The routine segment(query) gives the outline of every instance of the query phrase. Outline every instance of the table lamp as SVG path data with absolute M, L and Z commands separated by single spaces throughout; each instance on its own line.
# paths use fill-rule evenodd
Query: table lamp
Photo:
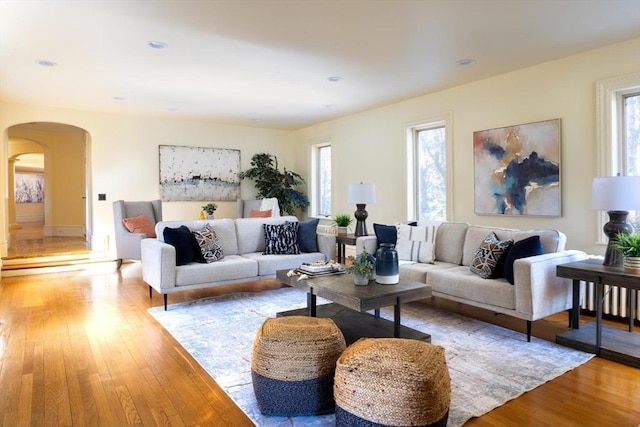
M 348 189 L 348 202 L 356 204 L 357 209 L 354 214 L 357 221 L 354 235 L 357 237 L 367 235 L 366 221 L 368 214 L 365 208 L 367 203 L 375 203 L 376 201 L 375 184 L 361 183 L 357 184 L 349 184 Z
M 591 207 L 595 210 L 606 210 L 610 220 L 604 225 L 603 230 L 605 234 L 609 239 L 603 264 L 609 266 L 621 266 L 623 261 L 621 254 L 615 247 L 616 237 L 618 233 L 630 233 L 634 231 L 632 226 L 626 222 L 629 210 L 640 210 L 640 176 L 617 176 L 613 177 L 597 177 L 593 179 L 592 190 L 592 200 Z

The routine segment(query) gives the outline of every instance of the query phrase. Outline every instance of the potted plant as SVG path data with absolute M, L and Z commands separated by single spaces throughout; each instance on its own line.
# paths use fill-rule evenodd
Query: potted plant
M 347 273 L 354 274 L 354 285 L 367 285 L 369 281 L 372 277 L 374 272 L 375 266 L 371 259 L 373 259 L 370 254 L 363 250 L 364 251 L 355 257 L 351 256 L 347 257 L 352 263 L 344 269 Z
M 300 174 L 285 169 L 281 172 L 278 167 L 277 157 L 266 153 L 258 153 L 253 156 L 251 162 L 251 168 L 240 173 L 240 179 L 248 178 L 254 180 L 258 196 L 264 198 L 277 198 L 279 205 L 281 211 L 291 215 L 295 215 L 295 209 L 298 208 L 304 211 L 310 204 L 307 196 L 303 193 L 294 189 L 294 187 L 306 183 Z
M 350 224 L 351 224 L 353 220 L 350 215 L 346 214 L 339 214 L 335 216 L 334 216 L 333 220 L 335 224 L 338 228 L 338 234 L 340 235 L 344 235 L 348 234 L 348 228 Z
M 217 205 L 214 203 L 209 203 L 203 206 L 202 205 L 202 210 L 206 213 L 207 219 L 213 219 L 214 217 L 214 213 L 217 209 Z
M 615 248 L 620 251 L 624 259 L 623 263 L 625 272 L 635 274 L 640 274 L 640 232 L 633 233 L 618 233 L 615 240 L 614 245 Z

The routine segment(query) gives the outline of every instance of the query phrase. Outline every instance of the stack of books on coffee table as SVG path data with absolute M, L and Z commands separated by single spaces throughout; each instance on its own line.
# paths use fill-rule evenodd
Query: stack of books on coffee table
M 345 273 L 344 267 L 340 263 L 322 262 L 317 262 L 315 263 L 304 263 L 296 270 L 300 273 L 305 274 L 310 276 L 314 276 L 336 274 L 341 274 Z

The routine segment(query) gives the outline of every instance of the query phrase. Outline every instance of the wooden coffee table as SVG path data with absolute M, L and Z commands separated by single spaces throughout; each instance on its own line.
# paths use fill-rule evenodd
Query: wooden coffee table
M 401 325 L 401 304 L 431 297 L 432 293 L 431 287 L 423 283 L 400 280 L 398 284 L 390 285 L 381 285 L 371 280 L 367 286 L 356 286 L 353 282 L 353 276 L 348 274 L 330 275 L 298 280 L 298 276 L 287 277 L 288 270 L 279 270 L 276 275 L 277 279 L 283 283 L 303 290 L 307 292 L 307 308 L 278 313 L 278 316 L 295 315 L 305 315 L 332 318 L 343 333 L 348 344 L 362 337 L 398 337 L 416 339 L 430 342 L 430 335 Z M 394 306 L 394 322 L 379 317 L 379 308 L 387 306 Z M 315 305 L 318 296 L 334 302 L 331 304 Z M 374 314 L 366 313 L 374 309 Z

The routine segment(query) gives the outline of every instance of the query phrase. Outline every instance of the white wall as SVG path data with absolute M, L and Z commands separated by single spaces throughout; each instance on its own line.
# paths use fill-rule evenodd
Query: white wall
M 88 150 L 91 224 L 94 242 L 110 243 L 113 255 L 113 225 L 112 202 L 117 199 L 134 200 L 150 200 L 159 197 L 159 168 L 158 145 L 175 145 L 241 149 L 241 170 L 248 169 L 252 155 L 261 152 L 267 152 L 278 156 L 280 167 L 290 168 L 293 160 L 292 148 L 294 141 L 292 132 L 145 116 L 131 116 L 20 104 L 0 103 L 0 128 L 3 134 L 4 148 L 0 157 L 3 172 L 0 177 L 0 188 L 6 189 L 7 139 L 7 127 L 22 123 L 43 121 L 69 124 L 86 130 L 89 135 Z M 166 220 L 197 218 L 202 202 L 164 202 L 163 215 Z M 218 203 L 217 217 L 236 217 L 236 201 Z M 240 195 L 244 198 L 255 197 L 255 189 L 251 181 L 243 181 Z M 6 224 L 7 204 L 4 190 L 0 205 L 0 224 Z M 2 246 L 2 255 L 6 256 L 7 240 L 7 226 L 0 228 L 0 242 Z M 99 192 L 107 194 L 107 201 L 97 201 Z
M 604 253 L 604 247 L 595 243 L 598 237 L 597 212 L 590 210 L 591 181 L 596 174 L 596 81 L 640 71 L 640 38 L 629 41 L 416 98 L 306 128 L 296 132 L 299 140 L 295 166 L 302 175 L 308 176 L 310 144 L 319 140 L 332 140 L 333 207 L 334 213 L 353 212 L 356 207 L 348 205 L 346 193 L 348 183 L 363 181 L 376 183 L 377 203 L 366 206 L 369 213 L 368 225 L 371 229 L 373 222 L 390 223 L 407 219 L 406 204 L 406 178 L 405 129 L 407 124 L 423 121 L 449 110 L 453 116 L 453 220 L 486 225 L 519 228 L 557 228 L 568 236 L 567 247 L 598 254 Z M 562 123 L 561 162 L 562 216 L 553 218 L 539 217 L 475 215 L 474 211 L 472 135 L 474 131 L 552 119 L 560 118 Z

